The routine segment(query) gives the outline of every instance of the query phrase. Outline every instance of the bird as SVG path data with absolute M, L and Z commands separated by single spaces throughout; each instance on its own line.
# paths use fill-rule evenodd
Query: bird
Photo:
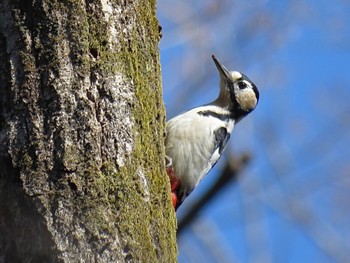
M 213 60 L 219 73 L 220 79 L 220 89 L 218 97 L 213 101 L 207 104 L 194 108 L 182 113 L 167 121 L 166 126 L 165 151 L 166 155 L 166 171 L 170 179 L 172 203 L 176 211 L 183 202 L 203 178 L 214 166 L 222 155 L 226 147 L 231 134 L 236 124 L 256 108 L 259 100 L 259 92 L 255 84 L 245 75 L 238 71 L 230 71 L 217 59 L 215 55 L 211 55 Z

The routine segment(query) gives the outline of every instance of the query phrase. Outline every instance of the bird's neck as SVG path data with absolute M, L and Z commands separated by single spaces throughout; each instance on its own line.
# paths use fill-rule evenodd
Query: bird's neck
M 228 111 L 233 115 L 231 115 L 237 124 L 243 117 L 249 113 L 242 110 L 239 106 L 237 101 L 231 97 L 227 89 L 221 89 L 218 98 L 211 103 L 212 104 Z
M 228 91 L 224 90 L 220 90 L 220 93 L 216 100 L 213 101 L 212 104 L 227 110 L 230 111 L 232 111 L 234 107 L 233 107 L 231 99 L 228 93 Z

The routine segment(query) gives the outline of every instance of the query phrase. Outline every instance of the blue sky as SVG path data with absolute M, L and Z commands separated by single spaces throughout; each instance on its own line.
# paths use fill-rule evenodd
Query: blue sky
M 237 183 L 231 184 L 206 206 L 196 221 L 182 233 L 178 241 L 180 262 L 346 262 L 350 257 L 350 157 L 350 1 L 279 1 L 275 0 L 233 1 L 180 1 L 158 0 L 158 17 L 163 28 L 163 38 L 160 44 L 160 49 L 163 79 L 163 95 L 169 118 L 185 110 L 208 102 L 214 99 L 218 91 L 218 76 L 210 56 L 214 53 L 229 69 L 242 71 L 256 83 L 261 93 L 259 104 L 254 112 L 236 126 L 227 151 L 237 155 L 249 151 L 253 158 Z M 199 197 L 214 181 L 225 160 L 221 160 L 179 210 L 178 217 L 183 216 L 194 200 Z

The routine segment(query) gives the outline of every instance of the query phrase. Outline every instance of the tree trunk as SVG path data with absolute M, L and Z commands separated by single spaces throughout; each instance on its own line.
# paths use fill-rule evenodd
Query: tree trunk
M 155 14 L 155 1 L 71 0 L 62 1 L 44 0 L 0 0 L 0 262 L 176 262 L 175 214 L 171 206 L 169 182 L 165 174 L 164 159 L 164 139 L 165 113 L 162 101 L 158 43 L 159 39 L 158 24 Z

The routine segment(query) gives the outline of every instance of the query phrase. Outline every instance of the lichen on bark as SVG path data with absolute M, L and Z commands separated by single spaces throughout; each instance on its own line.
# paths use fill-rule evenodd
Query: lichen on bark
M 176 262 L 175 216 L 171 206 L 168 181 L 164 167 L 164 140 L 165 112 L 162 100 L 158 42 L 158 24 L 155 14 L 155 1 L 110 1 L 106 0 L 74 1 L 18 1 L 5 0 L 0 3 L 0 58 L 3 62 L 0 66 L 0 166 L 0 258 L 22 261 L 83 262 Z

